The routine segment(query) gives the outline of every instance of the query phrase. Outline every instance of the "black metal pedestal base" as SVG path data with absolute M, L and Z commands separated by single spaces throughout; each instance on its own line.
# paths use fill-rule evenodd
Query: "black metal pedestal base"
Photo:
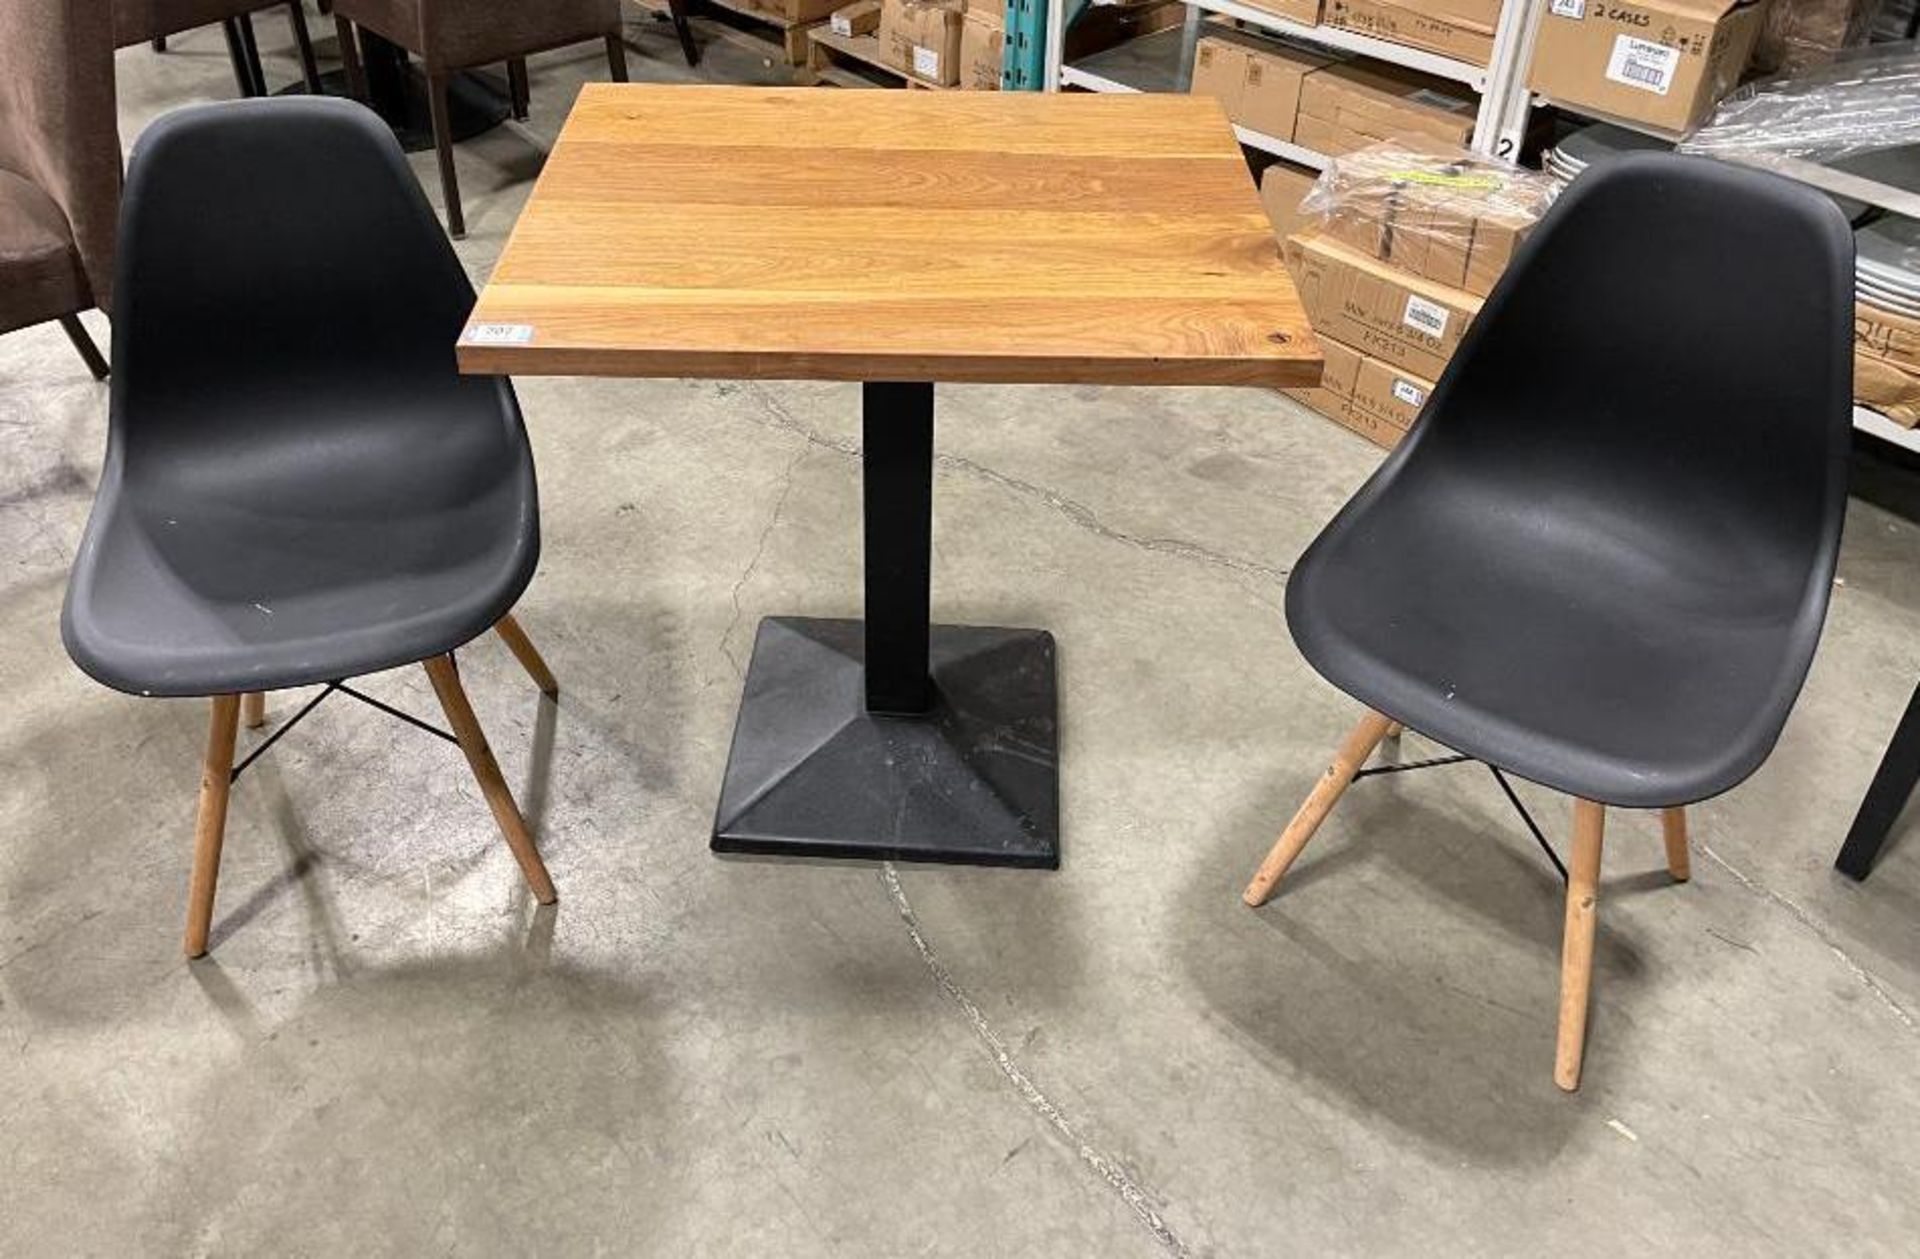
M 501 125 L 510 115 L 510 105 L 504 82 L 496 82 L 486 75 L 467 72 L 452 76 L 449 86 L 449 118 L 453 141 L 464 141 Z M 405 152 L 422 152 L 435 148 L 424 73 L 411 66 L 400 80 L 400 91 L 381 91 L 370 85 L 371 105 L 391 129 Z M 320 82 L 326 95 L 350 97 L 344 70 L 323 71 Z M 305 84 L 294 84 L 277 95 L 305 94 Z
M 1043 630 L 932 626 L 927 661 L 934 694 L 930 710 L 910 716 L 878 715 L 867 710 L 864 622 L 784 617 L 761 621 L 748 674 L 712 839 L 715 851 L 1058 868 L 1057 705 L 1053 637 Z

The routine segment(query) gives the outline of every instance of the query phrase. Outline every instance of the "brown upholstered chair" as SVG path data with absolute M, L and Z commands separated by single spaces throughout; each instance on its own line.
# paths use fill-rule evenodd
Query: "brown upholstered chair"
M 301 60 L 307 91 L 317 94 L 321 91 L 320 73 L 301 0 L 112 0 L 115 46 L 122 48 L 150 42 L 158 52 L 164 50 L 167 36 L 218 23 L 224 28 L 238 86 L 243 96 L 265 96 L 267 91 L 250 16 L 266 8 L 285 7 Z
M 96 0 L 5 0 L 0 3 L 0 333 L 58 319 L 96 377 L 105 378 L 108 367 L 76 316 L 90 307 L 109 309 L 121 170 L 110 30 L 96 17 Z
M 464 237 L 465 227 L 453 157 L 448 108 L 448 86 L 452 74 L 470 67 L 508 62 L 515 115 L 525 116 L 525 59 L 528 55 L 594 39 L 604 40 L 612 79 L 627 80 L 621 0 L 394 0 L 335 0 L 334 11 L 353 94 L 365 98 L 364 78 L 354 27 L 364 27 L 423 60 L 450 235 Z

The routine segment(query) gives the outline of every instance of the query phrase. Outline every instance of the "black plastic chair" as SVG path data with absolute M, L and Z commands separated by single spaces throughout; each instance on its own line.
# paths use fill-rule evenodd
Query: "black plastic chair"
M 364 699 L 345 680 L 421 661 L 495 817 L 539 902 L 554 901 L 552 884 L 455 673 L 452 651 L 495 626 L 549 695 L 553 678 L 508 613 L 533 576 L 539 549 L 535 472 L 516 399 L 505 380 L 457 375 L 453 348 L 474 293 L 389 130 L 368 110 L 347 102 L 308 97 L 183 108 L 153 124 L 135 146 L 123 201 L 108 449 L 99 493 L 68 588 L 62 628 L 71 657 L 96 680 L 133 695 L 213 697 L 185 945 L 190 957 L 206 952 L 243 693 L 251 726 L 262 720 L 263 692 L 318 683 Z
M 1772 175 L 1695 159 L 1654 154 L 1623 157 L 1586 173 L 1560 199 L 1486 303 L 1410 435 L 1305 553 L 1291 575 L 1285 609 L 1295 642 L 1322 676 L 1370 708 L 1245 891 L 1248 904 L 1262 905 L 1376 746 L 1398 722 L 1470 757 L 1576 797 L 1563 958 L 1556 1082 L 1576 1088 L 1583 1048 L 1605 806 L 1663 810 L 1671 873 L 1688 877 L 1684 806 L 1736 786 L 1768 756 L 1804 680 L 1824 618 L 1843 520 L 1850 435 L 1852 243 L 1845 220 L 1825 196 Z

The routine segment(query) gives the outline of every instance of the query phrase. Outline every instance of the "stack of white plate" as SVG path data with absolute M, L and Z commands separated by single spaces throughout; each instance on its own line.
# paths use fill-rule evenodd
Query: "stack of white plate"
M 1920 221 L 1888 215 L 1856 230 L 1856 296 L 1861 305 L 1879 308 L 1912 318 L 1920 318 Z
M 1543 170 L 1569 181 L 1592 164 L 1625 153 L 1643 151 L 1671 151 L 1671 143 L 1636 131 L 1606 123 L 1593 123 L 1569 134 L 1543 153 Z

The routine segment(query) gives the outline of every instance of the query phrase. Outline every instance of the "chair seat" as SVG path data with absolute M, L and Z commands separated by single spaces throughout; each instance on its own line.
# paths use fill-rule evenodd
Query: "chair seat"
M 539 552 L 533 467 L 523 445 L 500 441 L 498 422 L 482 427 L 469 449 L 443 441 L 430 450 L 405 450 L 404 424 L 396 441 L 364 443 L 353 465 L 324 468 L 325 451 L 244 451 L 240 458 L 186 460 L 169 476 L 149 477 L 130 492 L 110 464 L 70 589 L 63 628 L 73 657 L 94 678 L 123 691 L 167 697 L 277 689 L 362 675 L 449 652 L 489 629 L 513 606 L 531 579 Z
M 0 169 L 0 330 L 22 327 L 81 310 L 93 304 L 66 218 L 57 203 L 34 183 L 11 172 Z
M 1726 560 L 1742 543 L 1721 537 L 1715 550 L 1656 544 L 1631 518 L 1560 501 L 1549 512 L 1537 500 L 1491 501 L 1484 485 L 1472 496 L 1412 492 L 1372 494 L 1365 510 L 1345 513 L 1300 561 L 1289 582 L 1286 614 L 1299 648 L 1322 675 L 1361 702 L 1458 751 L 1566 793 L 1605 804 L 1651 808 L 1689 804 L 1730 788 L 1756 769 L 1771 749 L 1805 674 L 1807 650 L 1798 591 L 1783 591 L 1755 541 L 1750 568 Z

